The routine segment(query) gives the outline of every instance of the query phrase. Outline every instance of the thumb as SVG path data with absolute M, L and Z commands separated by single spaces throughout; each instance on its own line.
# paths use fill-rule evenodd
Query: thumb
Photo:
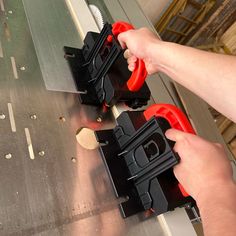
M 117 38 L 122 48 L 125 49 L 127 48 L 126 42 L 127 38 L 127 32 L 122 32 L 124 33 L 120 33 Z
M 188 133 L 175 129 L 172 128 L 168 130 L 165 133 L 165 134 L 168 139 L 176 142 L 181 140 L 185 139 L 188 134 Z

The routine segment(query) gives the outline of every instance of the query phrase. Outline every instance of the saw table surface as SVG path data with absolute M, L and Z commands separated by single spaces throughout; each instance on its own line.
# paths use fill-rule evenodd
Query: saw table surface
M 53 34 L 58 34 L 58 41 L 52 42 L 48 31 L 44 32 L 44 40 L 50 43 L 51 47 L 50 52 L 45 46 L 40 53 L 46 57 L 44 61 L 38 60 L 23 5 L 22 0 L 0 0 L 0 85 L 0 190 L 0 235 L 8 236 L 49 235 L 79 235 L 83 236 L 96 235 L 114 236 L 123 235 L 163 235 L 163 231 L 155 217 L 144 222 L 138 215 L 124 220 L 120 214 L 115 196 L 102 160 L 97 150 L 89 151 L 82 148 L 76 141 L 76 133 L 79 128 L 86 127 L 97 129 L 113 127 L 113 122 L 100 123 L 96 122 L 97 114 L 97 108 L 80 105 L 76 94 L 47 91 L 44 84 L 39 63 L 43 64 L 44 75 L 47 68 L 57 68 L 52 58 L 58 58 L 58 64 L 62 60 L 55 49 L 59 42 L 68 42 L 74 45 L 80 43 L 73 27 L 68 26 L 71 20 L 63 0 L 35 0 L 34 4 L 38 4 L 38 12 L 32 12 L 39 27 L 32 29 L 40 31 L 44 24 L 48 24 Z M 67 69 L 61 66 L 60 70 L 52 70 L 47 76 L 67 75 Z M 45 15 L 51 15 L 51 18 L 41 20 L 36 18 Z M 41 8 L 43 4 L 48 7 Z

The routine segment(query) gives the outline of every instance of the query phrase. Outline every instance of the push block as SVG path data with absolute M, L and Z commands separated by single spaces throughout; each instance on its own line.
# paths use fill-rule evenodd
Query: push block
M 127 111 L 122 113 L 117 119 L 117 125 L 114 129 L 97 131 L 95 132 L 98 142 L 104 145 L 100 145 L 100 151 L 108 172 L 117 197 L 127 197 L 127 201 L 120 204 L 120 207 L 123 217 L 128 217 L 134 214 L 148 210 L 156 215 L 161 214 L 187 204 L 194 204 L 194 200 L 189 196 L 178 182 L 173 173 L 173 167 L 179 163 L 180 159 L 179 155 L 173 150 L 174 142 L 169 140 L 165 136 L 165 131 L 172 127 L 190 133 L 195 133 L 186 117 L 177 107 L 167 104 L 158 104 L 152 106 L 145 111 Z
M 65 57 L 67 60 L 75 82 L 79 95 L 80 100 L 82 104 L 86 104 L 100 106 L 112 106 L 119 102 L 124 102 L 130 107 L 135 109 L 147 104 L 147 103 L 150 98 L 150 91 L 145 81 L 147 74 L 144 62 L 140 60 L 137 61 L 135 70 L 131 73 L 128 69 L 127 62 L 123 55 L 124 51 L 118 41 L 117 36 L 122 32 L 133 29 L 133 26 L 125 22 L 116 22 L 115 24 L 111 25 L 107 23 L 102 30 L 101 33 L 88 32 L 84 40 L 84 45 L 82 49 L 80 49 L 69 47 L 64 47 Z

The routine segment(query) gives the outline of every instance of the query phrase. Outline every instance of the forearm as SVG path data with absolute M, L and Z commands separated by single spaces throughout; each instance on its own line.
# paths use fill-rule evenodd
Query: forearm
M 203 224 L 204 232 L 205 236 L 219 236 L 223 235 L 228 236 L 234 236 L 236 232 L 236 226 L 235 222 L 236 218 L 236 188 L 234 184 L 230 183 L 229 185 L 219 188 L 215 187 L 213 188 L 209 188 L 209 192 L 204 194 L 204 195 L 198 203 Z
M 236 112 L 235 108 L 236 98 L 236 57 L 206 52 L 192 48 L 172 43 L 158 41 L 155 45 L 151 45 L 150 52 L 158 70 L 163 72 L 179 83 L 198 95 L 206 101 L 212 106 L 236 122 Z

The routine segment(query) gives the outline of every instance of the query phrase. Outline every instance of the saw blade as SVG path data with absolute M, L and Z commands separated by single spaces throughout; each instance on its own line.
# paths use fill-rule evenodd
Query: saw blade
M 104 20 L 102 14 L 100 10 L 97 6 L 93 4 L 89 4 L 89 8 L 100 30 L 103 28 L 104 24 Z

